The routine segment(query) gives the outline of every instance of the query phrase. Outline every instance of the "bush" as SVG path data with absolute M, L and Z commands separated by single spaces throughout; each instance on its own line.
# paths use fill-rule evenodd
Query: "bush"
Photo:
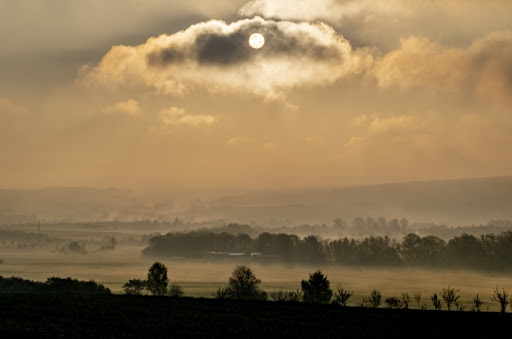
M 339 285 L 337 286 L 337 290 L 334 294 L 334 302 L 342 306 L 346 306 L 349 299 L 353 294 L 353 290 L 352 292 L 347 291 L 349 290 L 345 290 Z
M 386 297 L 385 301 L 387 308 L 396 309 L 401 308 L 402 306 L 402 304 L 399 298 L 395 296 L 387 298 Z
M 461 296 L 457 293 L 461 290 L 454 290 L 456 289 L 448 287 L 447 289 L 443 289 L 442 293 L 442 297 L 447 306 L 448 311 L 452 310 L 451 309 L 451 304 L 455 303 L 456 304 L 457 304 L 460 297 Z
M 145 280 L 137 279 L 131 279 L 123 285 L 123 288 L 125 292 L 125 294 L 136 295 L 141 295 L 143 290 L 146 288 L 146 282 Z
M 183 297 L 184 293 L 183 288 L 180 286 L 174 283 L 173 283 L 169 289 L 168 295 L 171 297 L 175 297 L 180 298 L 178 297 Z

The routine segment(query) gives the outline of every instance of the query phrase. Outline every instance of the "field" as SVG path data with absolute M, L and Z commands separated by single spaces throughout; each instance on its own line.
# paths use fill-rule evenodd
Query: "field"
M 389 338 L 429 338 L 433 337 L 498 338 L 509 337 L 512 318 L 511 314 L 462 312 L 375 309 L 296 303 L 248 302 L 224 300 L 134 296 L 21 295 L 0 295 L 0 336 L 5 337 L 143 337 L 231 337 L 235 336 L 254 337 L 268 336 L 273 337 L 293 336 L 298 337 Z
M 430 295 L 450 286 L 460 290 L 463 307 L 469 311 L 472 307 L 472 298 L 478 293 L 485 303 L 481 311 L 498 311 L 498 304 L 490 299 L 494 286 L 512 289 L 512 275 L 480 273 L 463 271 L 435 271 L 408 269 L 386 269 L 331 266 L 320 267 L 314 266 L 266 265 L 241 261 L 222 261 L 210 262 L 195 260 L 148 258 L 141 255 L 144 244 L 131 242 L 126 239 L 141 237 L 143 233 L 139 230 L 88 229 L 56 226 L 45 226 L 44 234 L 58 241 L 54 244 L 24 248 L 8 245 L 0 246 L 0 257 L 4 262 L 0 267 L 0 275 L 5 277 L 16 276 L 26 279 L 42 281 L 51 276 L 70 277 L 81 280 L 94 280 L 108 287 L 115 293 L 122 293 L 122 286 L 127 280 L 136 278 L 145 279 L 148 269 L 154 261 L 161 261 L 168 269 L 170 280 L 182 286 L 186 296 L 209 298 L 216 289 L 225 285 L 235 265 L 243 263 L 248 264 L 262 281 L 262 288 L 269 292 L 281 290 L 295 290 L 299 288 L 301 279 L 307 279 L 309 274 L 320 268 L 328 277 L 334 289 L 338 283 L 344 288 L 355 292 L 348 305 L 355 306 L 374 289 L 381 291 L 384 298 L 406 292 L 412 295 L 421 291 L 423 304 L 431 308 Z M 84 242 L 87 246 L 88 254 L 67 253 L 57 249 L 71 240 Z M 95 251 L 112 236 L 116 237 L 120 243 L 114 251 Z M 155 230 L 143 230 L 148 233 Z M 31 232 L 35 229 L 25 229 Z

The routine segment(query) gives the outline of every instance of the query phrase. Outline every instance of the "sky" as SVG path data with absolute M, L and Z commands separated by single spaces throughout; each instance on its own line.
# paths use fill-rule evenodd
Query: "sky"
M 512 2 L 508 0 L 258 0 L 248 1 L 92 0 L 0 1 L 0 188 L 19 189 L 50 187 L 115 187 L 158 192 L 240 192 L 251 189 L 320 187 L 325 188 L 364 184 L 512 175 L 512 19 Z M 249 47 L 248 40 L 253 32 L 265 36 L 265 44 L 260 50 Z

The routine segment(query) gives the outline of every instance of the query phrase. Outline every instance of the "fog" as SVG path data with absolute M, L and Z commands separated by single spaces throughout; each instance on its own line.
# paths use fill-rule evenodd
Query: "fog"
M 512 189 L 512 177 L 496 177 L 458 180 L 408 182 L 357 186 L 325 187 L 294 189 L 256 190 L 245 191 L 169 190 L 131 190 L 119 188 L 100 189 L 94 188 L 51 188 L 24 190 L 0 190 L 0 224 L 12 224 L 42 221 L 47 222 L 127 221 L 146 219 L 171 222 L 176 217 L 189 222 L 213 222 L 219 220 L 265 226 L 295 226 L 303 224 L 330 224 L 335 217 L 350 220 L 357 217 L 407 218 L 412 222 L 446 224 L 451 226 L 484 224 L 493 219 L 512 219 L 512 198 L 509 193 Z
M 408 267 L 401 268 L 333 265 L 329 264 L 305 264 L 252 261 L 246 257 L 223 259 L 203 259 L 168 257 L 151 257 L 142 255 L 143 249 L 147 247 L 150 234 L 166 233 L 168 226 L 158 224 L 114 226 L 107 224 L 96 223 L 92 224 L 43 224 L 38 235 L 38 224 L 1 226 L 0 258 L 3 262 L 0 266 L 0 275 L 6 277 L 15 276 L 30 280 L 43 281 L 52 276 L 73 278 L 86 281 L 93 280 L 108 287 L 115 293 L 123 293 L 122 285 L 130 279 L 145 279 L 152 262 L 159 261 L 168 267 L 169 280 L 182 286 L 187 296 L 208 298 L 217 288 L 225 285 L 236 264 L 248 264 L 262 281 L 262 287 L 268 292 L 283 290 L 296 290 L 300 288 L 300 281 L 319 268 L 327 275 L 334 289 L 339 283 L 343 288 L 355 291 L 349 304 L 356 305 L 375 288 L 385 296 L 399 295 L 404 292 L 411 294 L 422 292 L 422 303 L 430 307 L 430 296 L 448 286 L 460 289 L 463 303 L 470 309 L 472 298 L 478 293 L 486 303 L 482 310 L 497 310 L 498 305 L 491 301 L 492 289 L 496 286 L 509 286 L 512 279 L 510 274 L 469 271 L 457 269 L 419 269 Z M 70 246 L 74 241 L 84 251 L 79 251 Z M 116 239 L 114 247 L 110 248 L 112 238 Z

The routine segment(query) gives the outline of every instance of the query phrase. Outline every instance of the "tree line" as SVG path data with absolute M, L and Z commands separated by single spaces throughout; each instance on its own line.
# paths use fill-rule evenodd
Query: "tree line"
M 282 233 L 276 234 L 265 232 L 254 238 L 244 233 L 234 235 L 226 232 L 218 233 L 207 231 L 189 231 L 156 236 L 149 239 L 149 245 L 143 250 L 143 254 L 156 257 L 205 257 L 213 253 L 246 253 L 249 258 L 251 253 L 258 253 L 260 260 L 310 264 L 325 264 L 367 266 L 401 266 L 472 269 L 477 270 L 509 271 L 512 267 L 512 232 L 504 232 L 500 234 L 486 234 L 479 237 L 463 234 L 446 241 L 435 236 L 422 236 L 412 233 L 408 234 L 399 241 L 386 236 L 372 236 L 361 239 L 347 238 L 332 240 L 323 240 L 317 236 L 300 237 L 296 235 Z
M 212 296 L 217 299 L 254 300 L 264 301 L 270 299 L 276 302 L 298 302 L 328 304 L 330 303 L 348 307 L 349 300 L 355 292 L 344 289 L 338 284 L 336 290 L 332 289 L 328 278 L 319 270 L 309 274 L 309 278 L 301 281 L 301 288 L 294 291 L 283 291 L 273 292 L 269 294 L 260 287 L 261 280 L 257 278 L 251 268 L 245 265 L 237 265 L 228 280 L 227 285 L 212 292 Z M 168 288 L 169 281 L 166 266 L 159 262 L 155 262 L 148 270 L 147 280 L 133 279 L 124 284 L 123 288 L 126 294 L 137 295 L 143 294 L 145 290 L 153 295 L 161 296 L 182 297 L 184 293 L 182 288 L 178 284 L 173 284 Z M 418 309 L 427 310 L 428 306 L 423 300 L 420 292 L 416 292 L 412 298 L 408 293 L 403 293 L 399 296 L 393 296 L 383 299 L 382 293 L 377 290 L 372 290 L 369 296 L 365 297 L 355 306 L 362 307 L 380 308 L 383 304 L 386 308 L 395 309 L 409 309 L 414 300 Z M 443 310 L 443 303 L 447 311 L 454 309 L 461 311 L 466 310 L 461 301 L 460 291 L 449 286 L 438 293 L 434 293 L 429 299 L 434 310 Z M 512 303 L 512 298 L 506 289 L 499 289 L 496 285 L 491 300 L 499 303 L 501 313 L 505 313 L 508 305 Z M 472 310 L 479 313 L 484 303 L 477 293 L 472 300 L 473 304 Z
M 48 278 L 45 282 L 41 282 L 23 279 L 18 277 L 5 278 L 0 275 L 0 293 L 40 293 L 44 294 L 51 293 L 87 294 L 109 294 L 111 293 L 110 289 L 93 281 L 80 281 L 76 279 L 54 277 Z

